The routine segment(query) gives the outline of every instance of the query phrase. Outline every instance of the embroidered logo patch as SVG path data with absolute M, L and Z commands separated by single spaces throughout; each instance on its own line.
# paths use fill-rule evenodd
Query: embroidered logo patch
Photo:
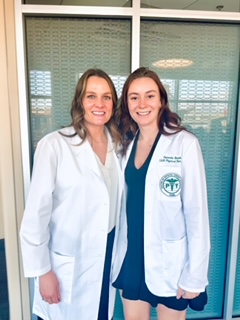
M 169 174 L 165 174 L 161 179 L 159 184 L 161 192 L 167 196 L 172 197 L 179 195 L 181 190 L 181 178 L 178 174 L 174 173 L 167 173 Z

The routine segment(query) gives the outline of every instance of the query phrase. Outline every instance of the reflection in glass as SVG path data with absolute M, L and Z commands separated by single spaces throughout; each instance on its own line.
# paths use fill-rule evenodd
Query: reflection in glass
M 113 80 L 119 96 L 126 77 L 130 71 L 130 20 L 118 19 L 100 19 L 52 18 L 26 17 L 27 47 L 29 78 L 29 94 L 31 126 L 32 150 L 35 150 L 36 144 L 43 136 L 52 131 L 70 124 L 70 109 L 75 87 L 80 75 L 89 68 L 101 68 L 111 76 Z
M 228 237 L 228 227 L 230 212 L 232 177 L 234 150 L 235 126 L 237 121 L 236 114 L 238 91 L 239 45 L 239 26 L 233 25 L 227 25 L 188 23 L 180 23 L 153 21 L 141 21 L 141 44 L 140 60 L 141 66 L 145 66 L 157 72 L 169 94 L 170 107 L 181 116 L 184 125 L 199 138 L 205 162 L 207 177 L 212 245 L 209 275 L 209 285 L 208 289 L 209 301 L 205 311 L 197 314 L 189 310 L 188 314 L 190 319 L 213 318 L 221 318 L 225 286 L 224 280 L 226 269 Z M 174 67 L 170 65 L 168 69 L 165 65 L 153 65 L 157 60 L 185 59 L 194 62 L 189 66 Z
M 187 0 L 171 1 L 167 0 L 141 0 L 141 7 L 143 8 L 156 9 L 164 9 L 187 10 L 208 11 L 235 12 L 239 12 L 240 10 L 240 1 L 238 0 L 233 0 L 223 1 L 219 3 L 221 4 L 215 4 L 217 3 L 213 1 L 209 1 Z
M 24 3 L 26 4 L 45 5 L 62 5 L 67 6 L 71 5 L 78 6 L 90 6 L 119 7 L 131 7 L 132 5 L 132 1 L 130 0 L 113 0 L 115 1 L 109 0 L 25 0 Z

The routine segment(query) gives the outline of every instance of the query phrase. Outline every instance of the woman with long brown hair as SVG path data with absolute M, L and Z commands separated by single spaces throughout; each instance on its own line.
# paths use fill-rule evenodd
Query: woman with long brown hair
M 112 256 L 114 257 L 113 246 L 115 235 L 115 226 L 117 222 L 120 206 L 120 196 L 122 188 L 121 173 L 116 152 L 120 139 L 120 135 L 114 119 L 117 102 L 117 95 L 112 81 L 106 73 L 99 69 L 89 69 L 82 75 L 77 84 L 71 110 L 72 121 L 71 125 L 47 135 L 38 143 L 34 158 L 34 164 L 30 188 L 20 232 L 25 277 L 35 277 L 35 288 L 33 306 L 33 313 L 43 320 L 67 320 L 80 319 L 91 320 L 95 319 L 102 320 L 111 319 L 113 314 L 115 291 L 110 285 L 110 275 Z
M 124 140 L 122 148 L 122 166 L 125 176 L 125 188 L 121 213 L 117 254 L 113 268 L 113 285 L 121 291 L 124 309 L 125 320 L 150 320 L 150 308 L 156 306 L 159 320 L 182 320 L 186 318 L 186 311 L 187 307 L 197 310 L 202 310 L 207 302 L 207 295 L 206 291 L 210 244 L 207 193 L 204 164 L 199 143 L 196 137 L 182 126 L 180 117 L 170 110 L 166 91 L 157 74 L 147 68 L 139 68 L 128 77 L 123 88 L 119 112 L 119 124 L 122 131 Z

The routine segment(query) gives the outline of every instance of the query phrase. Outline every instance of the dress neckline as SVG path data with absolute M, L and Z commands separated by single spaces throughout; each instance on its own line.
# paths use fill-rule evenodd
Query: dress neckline
M 136 167 L 135 162 L 135 158 L 137 146 L 138 138 L 139 140 L 140 131 L 139 129 L 135 138 L 132 150 L 133 154 L 132 153 L 133 159 L 133 163 L 134 167 L 136 170 L 140 170 L 148 163 L 149 163 L 154 151 L 159 139 L 160 139 L 161 134 L 160 131 L 158 133 L 151 148 L 149 153 L 144 162 L 139 168 Z

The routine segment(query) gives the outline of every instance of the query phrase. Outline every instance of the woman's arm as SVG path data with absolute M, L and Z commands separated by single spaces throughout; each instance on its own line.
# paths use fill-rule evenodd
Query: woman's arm
M 20 231 L 20 235 L 22 254 L 23 259 L 24 273 L 26 277 L 33 277 L 45 274 L 51 270 L 51 266 L 48 246 L 50 235 L 49 223 L 51 218 L 52 206 L 52 195 L 54 190 L 57 160 L 56 154 L 47 139 L 43 138 L 39 143 L 36 150 L 34 158 L 34 163 L 30 188 L 22 221 Z

